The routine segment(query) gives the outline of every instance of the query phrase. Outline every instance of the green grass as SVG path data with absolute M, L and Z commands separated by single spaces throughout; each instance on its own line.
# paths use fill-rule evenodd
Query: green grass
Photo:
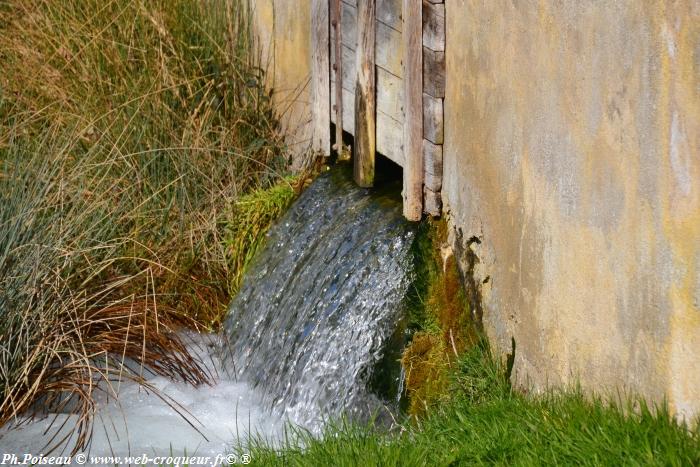
M 377 466 L 540 465 L 698 465 L 700 461 L 700 438 L 697 427 L 691 431 L 675 422 L 663 406 L 651 410 L 642 401 L 632 401 L 624 410 L 601 399 L 587 397 L 577 390 L 550 393 L 538 396 L 522 394 L 511 390 L 504 376 L 504 369 L 491 357 L 484 343 L 463 354 L 453 374 L 452 399 L 419 420 L 406 420 L 389 432 L 370 425 L 360 426 L 342 422 L 330 426 L 321 439 L 299 430 L 291 430 L 282 446 L 276 450 L 258 440 L 239 452 L 250 452 L 254 465 L 317 466 Z
M 238 241 L 230 220 L 244 196 L 276 187 L 286 175 L 287 159 L 262 72 L 254 66 L 255 51 L 249 43 L 249 13 L 242 1 L 184 0 L 0 0 L 0 286 L 0 425 L 26 410 L 40 397 L 45 410 L 74 410 L 83 415 L 77 427 L 81 435 L 79 446 L 89 439 L 95 384 L 117 375 L 140 378 L 120 365 L 126 356 L 163 374 L 198 384 L 207 378 L 174 333 L 181 326 L 213 328 L 220 324 L 230 298 L 231 286 L 237 279 L 250 243 L 231 249 Z M 255 234 L 259 235 L 281 209 L 274 208 Z M 65 405 L 67 395 L 79 402 L 73 409 Z

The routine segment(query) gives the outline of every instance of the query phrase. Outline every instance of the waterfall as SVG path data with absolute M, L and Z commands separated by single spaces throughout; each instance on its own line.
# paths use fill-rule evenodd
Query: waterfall
M 415 233 L 413 227 L 402 218 L 398 186 L 387 186 L 382 191 L 357 188 L 343 168 L 337 168 L 318 177 L 269 233 L 265 247 L 248 270 L 239 294 L 232 302 L 225 326 L 226 345 L 224 363 L 237 377 L 262 390 L 266 406 L 292 422 L 317 430 L 325 419 L 343 414 L 353 417 L 363 417 L 379 410 L 385 404 L 396 403 L 396 395 L 382 399 L 373 388 L 373 381 L 391 379 L 389 383 L 398 392 L 400 368 L 397 351 L 389 343 L 397 340 L 397 324 L 401 319 L 405 296 L 412 279 L 412 259 L 410 249 Z

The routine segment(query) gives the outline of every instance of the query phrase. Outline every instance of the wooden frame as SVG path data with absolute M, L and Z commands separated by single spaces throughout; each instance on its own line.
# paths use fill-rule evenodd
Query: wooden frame
M 331 121 L 336 125 L 336 142 L 342 142 L 343 130 L 354 135 L 354 174 L 356 182 L 362 186 L 372 186 L 374 178 L 375 153 L 380 152 L 403 168 L 404 215 L 411 220 L 419 220 L 424 213 L 438 217 L 442 212 L 441 199 L 444 130 L 443 115 L 445 88 L 445 6 L 443 0 L 321 0 L 330 13 L 327 20 L 330 24 L 326 50 L 329 54 L 327 104 L 314 105 L 314 127 L 320 132 L 324 126 L 328 134 Z M 314 59 L 314 84 L 319 90 L 327 88 L 322 79 L 316 79 L 325 69 L 325 58 Z M 321 19 L 313 22 L 314 36 L 322 40 L 324 28 L 320 25 L 324 11 L 318 0 L 314 0 L 314 11 Z M 327 147 L 324 139 L 315 137 L 313 145 Z M 329 120 L 315 117 L 327 108 Z M 322 91 L 313 91 L 314 99 L 324 99 Z M 336 145 L 335 150 L 341 151 L 342 145 Z

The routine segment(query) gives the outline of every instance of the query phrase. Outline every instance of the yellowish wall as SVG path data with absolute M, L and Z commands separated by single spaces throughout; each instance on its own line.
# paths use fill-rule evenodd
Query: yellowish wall
M 453 231 L 452 240 L 464 270 L 468 268 L 468 249 L 481 260 L 474 270 L 483 300 L 485 326 L 493 344 L 503 352 L 511 351 L 511 337 L 516 343 L 514 378 L 518 384 L 539 388 L 576 382 L 599 392 L 622 388 L 658 400 L 667 396 L 675 410 L 689 415 L 700 414 L 700 0 L 447 0 L 447 94 L 445 102 L 444 199 Z M 272 71 L 270 81 L 292 148 L 305 149 L 309 144 L 310 1 L 257 0 L 253 3 L 256 35 Z
M 511 336 L 516 341 L 515 382 L 537 388 L 580 381 L 584 386 L 602 392 L 616 386 L 659 400 L 666 395 L 675 409 L 688 415 L 700 413 L 700 1 L 586 0 L 447 0 L 447 94 L 445 102 L 444 197 L 454 231 L 455 250 L 465 267 L 467 239 L 480 238 L 470 246 L 481 260 L 475 272 L 482 289 L 485 325 L 493 343 L 504 352 L 510 350 Z
M 263 67 L 268 70 L 268 85 L 274 90 L 273 97 L 276 108 L 281 116 L 282 129 L 294 157 L 302 155 L 308 148 L 311 142 L 310 81 L 311 59 L 311 0 L 251 0 L 255 40 L 260 54 L 260 61 Z

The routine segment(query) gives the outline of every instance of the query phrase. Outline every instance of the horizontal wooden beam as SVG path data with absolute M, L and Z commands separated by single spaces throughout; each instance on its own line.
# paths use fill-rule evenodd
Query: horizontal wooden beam
M 443 106 L 443 99 L 433 97 L 423 92 L 423 128 L 424 138 L 435 144 L 443 144 L 444 137 Z
M 425 186 L 423 196 L 424 194 L 424 209 L 425 213 L 430 215 L 436 217 L 440 216 L 442 211 L 442 205 L 441 192 L 437 192 L 433 191 L 426 187 Z
M 445 51 L 445 4 L 433 4 L 427 0 L 423 0 L 423 46 L 435 51 Z
M 423 46 L 423 88 L 424 92 L 436 98 L 445 98 L 445 56 L 444 52 L 436 52 Z
M 423 157 L 424 182 L 425 186 L 436 192 L 441 190 L 442 186 L 443 170 L 443 146 L 434 144 L 430 141 L 423 139 Z

